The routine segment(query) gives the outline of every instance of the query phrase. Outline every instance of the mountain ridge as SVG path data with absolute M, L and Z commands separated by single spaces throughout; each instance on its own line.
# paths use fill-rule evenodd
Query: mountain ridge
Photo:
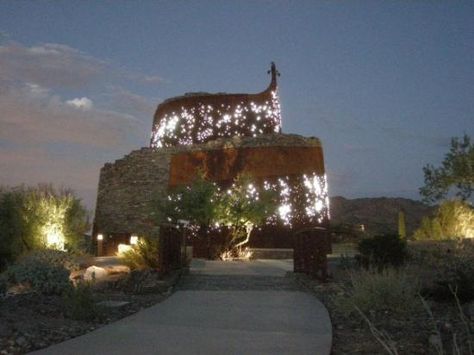
M 434 211 L 436 207 L 427 205 L 420 201 L 398 197 L 373 197 L 349 199 L 342 196 L 335 196 L 330 198 L 331 225 L 344 225 L 357 226 L 364 225 L 364 228 L 368 235 L 398 233 L 398 215 L 400 210 L 404 211 L 405 215 L 407 235 L 410 236 L 419 226 L 423 217 L 431 215 Z

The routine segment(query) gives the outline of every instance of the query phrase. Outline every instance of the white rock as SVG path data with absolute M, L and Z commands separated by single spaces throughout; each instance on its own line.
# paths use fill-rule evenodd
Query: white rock
M 108 274 L 106 270 L 103 268 L 95 266 L 91 266 L 86 269 L 86 270 L 84 274 L 84 280 L 89 280 L 87 281 L 93 280 L 97 280 L 105 278 Z

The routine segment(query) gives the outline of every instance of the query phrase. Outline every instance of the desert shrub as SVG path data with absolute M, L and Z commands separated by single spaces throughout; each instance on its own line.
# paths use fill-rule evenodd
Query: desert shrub
M 149 269 L 143 269 L 139 270 L 132 270 L 127 276 L 127 277 L 119 281 L 116 287 L 128 293 L 137 294 L 143 294 L 151 292 L 159 292 L 159 286 L 162 285 L 156 282 L 159 278 L 159 272 L 155 270 Z
M 7 271 L 9 283 L 18 284 L 22 284 L 30 286 L 32 290 L 36 291 L 43 294 L 61 294 L 71 287 L 71 283 L 69 279 L 69 275 L 70 273 L 64 266 L 51 264 L 44 261 L 38 261 L 26 258 L 27 259 L 22 260 L 9 268 Z
M 413 237 L 417 240 L 424 240 L 428 239 L 433 240 L 440 240 L 470 238 L 474 237 L 474 209 L 468 202 L 457 200 L 448 200 L 441 203 L 433 218 L 425 217 L 423 219 L 421 225 L 414 233 Z
M 458 297 L 461 302 L 468 302 L 474 300 L 474 259 L 472 256 L 460 255 L 450 255 L 442 259 L 435 268 L 434 282 L 423 289 L 423 294 L 437 300 L 451 301 L 453 298 L 453 291 L 455 291 Z
M 53 266 L 62 267 L 66 268 L 69 272 L 80 270 L 80 264 L 77 256 L 63 251 L 51 249 L 43 249 L 30 252 L 20 258 L 20 262 L 37 263 L 46 263 Z
M 69 190 L 56 190 L 50 185 L 40 185 L 36 187 L 19 186 L 12 188 L 0 188 L 0 264 L 0 268 L 4 268 L 9 264 L 13 264 L 18 257 L 26 252 L 47 247 L 53 247 L 57 249 L 76 250 L 81 247 L 84 232 L 88 229 L 88 219 L 87 212 L 77 197 Z
M 156 269 L 159 265 L 158 261 L 159 255 L 159 244 L 157 238 L 147 237 L 140 237 L 137 244 L 133 246 L 130 250 L 122 252 L 119 255 L 123 262 L 133 270 L 138 269 Z
M 364 267 L 374 266 L 381 268 L 388 266 L 393 266 L 397 267 L 402 265 L 405 261 L 407 257 L 407 246 L 406 241 L 402 239 L 396 234 L 388 234 L 384 235 L 378 235 L 371 238 L 366 238 L 360 241 L 358 245 L 358 249 L 360 253 L 360 261 Z
M 86 282 L 80 282 L 74 287 L 68 288 L 64 294 L 63 298 L 65 307 L 64 311 L 67 317 L 77 320 L 89 321 L 98 318 L 101 314 L 100 309 L 95 302 L 92 290 L 91 285 Z
M 418 298 L 419 286 L 418 280 L 402 269 L 387 268 L 381 271 L 370 269 L 369 270 L 363 269 L 350 273 L 350 281 L 348 286 L 344 293 L 336 297 L 334 301 L 339 311 L 348 314 L 356 313 L 355 305 L 364 313 L 384 311 L 388 311 L 396 315 L 402 316 L 410 314 L 413 310 L 421 305 Z
M 0 274 L 0 299 L 7 291 L 8 286 L 6 274 Z
M 422 294 L 426 297 L 432 298 L 439 301 L 453 301 L 453 291 L 457 290 L 457 297 L 463 302 L 474 300 L 474 241 L 463 239 L 465 240 L 434 242 L 417 242 L 412 245 L 410 249 L 410 263 L 418 266 L 420 276 L 423 282 L 422 289 Z

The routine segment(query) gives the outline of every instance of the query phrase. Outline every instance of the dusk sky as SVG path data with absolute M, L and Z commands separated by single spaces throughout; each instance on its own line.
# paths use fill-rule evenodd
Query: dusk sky
M 274 60 L 280 73 L 279 86 L 284 132 L 319 137 L 323 143 L 330 194 L 350 197 L 398 196 L 419 199 L 418 189 L 423 183 L 422 167 L 428 163 L 438 165 L 448 150 L 451 136 L 474 135 L 474 1 L 82 1 L 4 1 L 0 1 L 0 185 L 48 182 L 73 188 L 90 209 L 94 207 L 100 167 L 134 150 L 149 144 L 153 113 L 159 103 L 167 98 L 195 91 L 256 93 L 266 88 L 270 80 L 267 71 Z

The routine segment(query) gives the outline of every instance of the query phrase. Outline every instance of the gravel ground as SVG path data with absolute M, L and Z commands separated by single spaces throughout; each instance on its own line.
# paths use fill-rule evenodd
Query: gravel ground
M 163 281 L 157 280 L 158 287 L 152 287 L 145 290 L 141 289 L 142 294 L 135 294 L 128 289 L 125 291 L 117 288 L 117 278 L 111 283 L 103 283 L 94 288 L 94 300 L 98 302 L 103 301 L 122 301 L 128 303 L 120 307 L 101 307 L 99 316 L 89 321 L 80 321 L 68 318 L 65 311 L 64 301 L 61 296 L 46 296 L 35 293 L 25 293 L 12 296 L 0 300 L 0 354 L 22 354 L 49 346 L 86 333 L 160 302 L 169 296 L 180 275 L 177 273 L 172 275 Z
M 372 312 L 366 316 L 377 330 L 391 337 L 390 343 L 395 347 L 399 354 L 438 354 L 433 345 L 438 339 L 435 334 L 435 326 L 440 332 L 444 348 L 444 354 L 453 354 L 453 335 L 456 334 L 457 342 L 460 347 L 460 354 L 470 354 L 467 345 L 466 326 L 460 318 L 459 311 L 454 302 L 439 302 L 429 301 L 429 305 L 433 314 L 433 321 L 423 309 L 404 318 L 398 318 L 388 312 Z M 322 284 L 303 275 L 295 275 L 295 279 L 299 282 L 301 286 L 314 293 L 319 300 L 324 303 L 330 314 L 333 330 L 333 344 L 332 355 L 353 354 L 364 354 L 368 355 L 388 353 L 380 343 L 375 338 L 367 322 L 357 315 L 349 316 L 340 312 L 332 300 L 341 292 L 340 284 L 343 276 L 339 275 L 338 279 Z M 474 303 L 464 306 L 467 322 L 470 323 L 471 333 L 474 328 Z

